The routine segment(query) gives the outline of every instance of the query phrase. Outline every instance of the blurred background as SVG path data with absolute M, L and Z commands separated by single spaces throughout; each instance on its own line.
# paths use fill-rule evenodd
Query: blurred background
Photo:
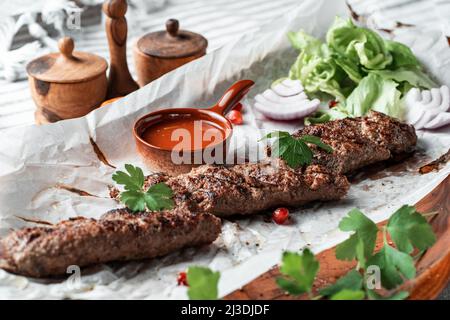
M 57 40 L 61 37 L 67 35 L 74 38 L 77 50 L 95 53 L 107 59 L 109 55 L 101 10 L 102 0 L 16 0 L 2 2 L 0 25 L 0 130 L 34 123 L 34 106 L 29 92 L 25 67 L 28 62 L 37 57 L 57 50 Z M 163 29 L 166 19 L 175 18 L 179 20 L 181 28 L 200 33 L 209 40 L 208 51 L 216 49 L 237 35 L 247 32 L 252 32 L 296 6 L 300 0 L 139 0 L 129 0 L 128 18 L 128 48 L 132 46 L 134 40 L 146 33 Z M 400 29 L 417 28 L 431 30 L 443 34 L 450 40 L 450 0 L 341 0 L 347 11 L 356 22 L 390 33 Z M 134 66 L 129 48 L 128 59 L 130 70 L 134 75 Z

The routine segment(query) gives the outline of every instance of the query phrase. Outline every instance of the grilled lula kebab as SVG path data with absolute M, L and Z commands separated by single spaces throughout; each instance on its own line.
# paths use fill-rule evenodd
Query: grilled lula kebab
M 99 220 L 79 217 L 63 221 L 53 226 L 26 228 L 11 232 L 8 236 L 0 241 L 0 267 L 11 272 L 32 277 L 41 277 L 66 274 L 68 266 L 75 265 L 82 267 L 90 265 L 115 261 L 125 261 L 156 257 L 168 254 L 186 247 L 198 246 L 212 243 L 219 235 L 221 231 L 221 222 L 219 218 L 209 214 L 193 214 L 185 208 L 178 207 L 170 211 L 156 212 L 144 212 L 134 213 L 127 209 L 113 210 L 105 214 Z
M 292 135 L 299 138 L 305 135 L 314 135 L 333 148 L 333 153 L 327 152 L 314 145 L 309 145 L 314 151 L 314 157 L 311 165 L 294 169 L 289 167 L 284 160 L 270 159 L 255 163 L 250 163 L 228 166 L 217 166 L 205 165 L 194 169 L 189 173 L 173 177 L 160 173 L 148 176 L 146 186 L 150 187 L 156 183 L 164 182 L 172 188 L 177 205 L 186 204 L 193 212 L 208 212 L 221 217 L 239 214 L 253 214 L 277 206 L 298 206 L 318 199 L 322 201 L 342 199 L 349 189 L 349 184 L 344 174 L 350 173 L 367 165 L 386 160 L 395 155 L 411 152 L 416 144 L 417 138 L 413 127 L 380 113 L 371 111 L 366 117 L 341 119 L 323 124 L 308 126 Z
M 127 209 L 111 212 L 98 219 L 77 218 L 61 222 L 53 226 L 26 228 L 14 231 L 0 241 L 0 267 L 15 273 L 36 277 L 63 274 L 67 266 L 75 264 L 81 267 L 93 264 L 121 260 L 131 260 L 161 256 L 184 247 L 212 243 L 220 233 L 220 220 L 212 215 L 225 216 L 237 214 L 251 214 L 278 206 L 296 206 L 315 200 L 337 200 L 344 197 L 350 186 L 344 174 L 370 164 L 387 159 L 394 155 L 411 151 L 415 146 L 417 138 L 413 127 L 376 112 L 364 117 L 332 121 L 324 124 L 310 126 L 298 132 L 293 136 L 315 135 L 333 148 L 333 153 L 324 152 L 311 145 L 315 152 L 312 165 L 291 168 L 282 159 L 270 159 L 257 163 L 250 163 L 228 166 L 205 165 L 194 169 L 189 173 L 174 177 L 169 177 L 163 174 L 153 174 L 146 178 L 146 189 L 163 181 L 172 189 L 176 206 L 174 210 L 159 212 L 144 212 L 132 213 Z

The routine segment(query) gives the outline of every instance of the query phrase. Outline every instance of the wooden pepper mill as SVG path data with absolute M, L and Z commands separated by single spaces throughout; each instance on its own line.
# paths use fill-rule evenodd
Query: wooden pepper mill
M 140 88 L 139 87 L 132 77 L 128 68 L 126 52 L 127 34 L 127 22 L 125 16 L 128 6 L 126 0 L 108 0 L 103 3 L 103 11 L 107 17 L 106 22 L 106 31 L 109 45 L 110 57 L 110 67 L 109 72 L 107 98 L 110 99 L 124 96 Z

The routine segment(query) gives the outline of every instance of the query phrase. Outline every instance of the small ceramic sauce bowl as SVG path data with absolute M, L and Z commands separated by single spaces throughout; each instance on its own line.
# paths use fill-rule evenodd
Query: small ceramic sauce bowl
M 228 146 L 233 130 L 232 124 L 225 116 L 247 93 L 254 84 L 252 80 L 241 80 L 232 85 L 215 105 L 208 109 L 186 108 L 173 108 L 160 110 L 147 114 L 136 121 L 133 131 L 138 152 L 149 169 L 155 172 L 164 172 L 170 175 L 176 175 L 189 172 L 194 167 L 204 164 L 224 164 L 226 159 Z

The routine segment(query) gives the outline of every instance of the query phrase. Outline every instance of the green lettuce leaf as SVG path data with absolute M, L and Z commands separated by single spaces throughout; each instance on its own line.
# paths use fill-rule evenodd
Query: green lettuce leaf
M 328 31 L 326 35 L 326 41 L 329 47 L 332 48 L 341 55 L 345 56 L 354 61 L 358 61 L 358 57 L 356 53 L 353 49 L 353 45 L 358 41 L 363 41 L 363 36 L 356 26 L 355 26 L 350 19 L 344 19 L 340 17 L 336 17 L 335 21 Z
M 289 33 L 288 37 L 295 48 L 302 50 L 289 72 L 289 78 L 293 79 L 297 79 L 301 81 L 307 93 L 311 93 L 322 92 L 334 96 L 337 100 L 341 101 L 345 100 L 344 89 L 339 85 L 345 78 L 345 74 L 337 65 L 328 46 L 317 39 L 308 35 L 302 31 L 295 33 Z
M 385 44 L 388 51 L 389 51 L 393 58 L 392 68 L 395 69 L 406 66 L 413 67 L 420 67 L 420 63 L 412 52 L 410 48 L 405 45 L 395 41 L 389 40 L 385 40 Z
M 394 70 L 374 70 L 370 72 L 375 73 L 385 79 L 392 80 L 400 84 L 407 83 L 411 86 L 405 86 L 403 91 L 402 89 L 402 94 L 406 94 L 407 90 L 408 92 L 411 87 L 418 87 L 428 89 L 430 89 L 438 86 L 431 78 L 417 67 L 401 67 Z
M 374 73 L 371 73 L 364 78 L 346 100 L 345 105 L 345 110 L 352 116 L 356 117 L 365 115 L 370 110 L 375 110 L 396 118 L 402 118 L 403 114 L 403 108 L 400 102 L 401 93 L 397 88 L 398 84 L 392 80 L 386 79 Z
M 320 111 L 305 119 L 306 125 L 326 122 L 332 120 L 365 115 L 369 110 L 375 110 L 397 118 L 402 119 L 403 113 L 403 105 L 400 100 L 411 88 L 416 87 L 428 89 L 438 86 L 425 72 L 409 47 L 397 42 L 383 39 L 378 33 L 366 28 L 357 27 L 351 20 L 338 17 L 328 31 L 326 37 L 326 43 L 303 32 L 289 32 L 288 37 L 294 48 L 299 49 L 300 53 L 289 73 L 289 78 L 301 80 L 307 94 L 322 99 L 324 94 L 332 95 L 338 103 L 334 108 L 324 111 Z
M 364 78 L 367 73 L 362 70 L 357 63 L 356 63 L 350 59 L 342 55 L 337 54 L 333 57 L 335 57 L 335 62 L 348 76 L 353 82 L 358 83 Z
M 349 18 L 347 20 L 337 17 L 334 23 L 328 32 L 326 38 L 328 46 L 339 53 L 369 69 L 374 70 L 383 69 L 392 63 L 393 58 L 386 46 L 384 39 L 374 31 L 368 29 L 355 26 Z
M 302 30 L 298 32 L 288 32 L 287 36 L 293 47 L 300 51 L 308 51 L 309 54 L 312 54 L 320 52 L 323 42 L 318 39 L 309 35 L 303 31 Z
M 403 105 L 400 101 L 401 92 L 397 88 L 398 84 L 394 81 L 390 80 L 372 72 L 369 75 L 362 79 L 358 86 L 357 86 L 344 102 L 340 102 L 337 106 L 326 111 L 319 111 L 309 117 L 305 118 L 305 125 L 324 123 L 333 120 L 342 119 L 348 117 L 355 117 L 362 116 L 371 110 L 378 111 L 393 117 L 401 119 L 404 113 L 404 109 Z
M 335 107 L 325 111 L 324 110 L 320 110 L 316 112 L 311 116 L 309 117 L 305 117 L 304 122 L 305 125 L 317 124 L 321 123 L 325 123 L 332 120 L 337 120 L 342 119 L 353 116 L 347 112 L 342 105 L 343 104 L 340 104 Z
M 306 126 L 311 125 L 322 123 L 325 123 L 331 120 L 332 120 L 330 114 L 326 111 L 318 110 L 320 111 L 316 111 L 312 116 L 306 117 L 305 116 L 304 123 Z

